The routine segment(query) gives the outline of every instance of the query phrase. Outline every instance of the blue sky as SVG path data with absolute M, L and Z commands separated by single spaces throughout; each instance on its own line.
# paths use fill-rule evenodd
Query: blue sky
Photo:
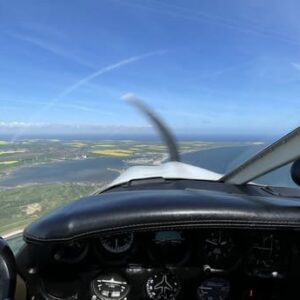
M 57 132 L 80 130 L 84 132 L 104 131 L 147 131 L 149 124 L 143 117 L 120 99 L 125 93 L 133 93 L 142 98 L 164 118 L 176 132 L 220 133 L 230 134 L 269 133 L 274 134 L 283 133 L 299 125 L 300 97 L 300 1 L 253 0 L 249 1 L 223 1 L 205 0 L 201 1 L 153 0 L 96 0 L 44 1 L 1 0 L 0 8 L 0 132 L 17 132 L 21 133 L 34 131 Z

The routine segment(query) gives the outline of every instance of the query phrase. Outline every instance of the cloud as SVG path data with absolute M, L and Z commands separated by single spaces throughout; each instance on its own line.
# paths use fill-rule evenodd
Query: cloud
M 292 66 L 298 71 L 300 71 L 300 64 L 296 63 L 291 63 Z
M 6 34 L 12 37 L 22 41 L 26 42 L 35 46 L 39 48 L 47 51 L 53 54 L 64 58 L 71 61 L 75 62 L 80 65 L 91 68 L 94 66 L 90 64 L 75 56 L 68 51 L 64 50 L 62 47 L 52 43 L 46 42 L 45 40 L 35 37 L 27 35 L 9 32 L 6 32 Z
M 70 109 L 89 112 L 99 113 L 111 116 L 115 116 L 114 114 L 89 106 L 83 105 L 77 102 L 71 104 L 67 103 L 55 103 L 53 107 L 58 108 L 66 109 L 64 108 Z M 44 106 L 48 105 L 48 103 L 43 101 L 23 100 L 9 100 L 11 101 L 20 104 L 27 104 L 33 106 L 40 106 L 44 107 Z M 0 110 L 11 109 L 20 109 L 20 107 L 1 107 L 0 105 Z
M 190 21 L 211 23 L 212 24 L 248 34 L 249 33 L 258 36 L 264 37 L 285 43 L 300 46 L 300 40 L 290 37 L 286 33 L 266 28 L 262 24 L 258 23 L 251 19 L 233 18 L 223 17 L 219 15 L 207 13 L 203 11 L 194 9 L 190 9 L 185 7 L 176 5 L 158 0 L 153 0 L 145 4 L 145 0 L 144 2 L 125 1 L 119 1 L 118 3 L 125 5 L 139 8 L 145 10 L 149 10 L 157 13 L 185 19 Z
M 99 112 L 99 110 L 85 106 L 74 104 L 58 104 L 57 106 L 64 108 L 69 108 L 73 109 L 72 108 L 77 110 L 91 112 Z
M 56 27 L 56 23 L 50 23 L 44 24 L 46 23 L 37 22 L 33 19 L 32 18 L 31 22 L 27 22 L 23 24 L 22 23 L 22 28 L 24 28 L 24 29 L 32 34 L 37 35 L 45 35 L 52 38 L 63 40 L 69 38 L 69 37 L 66 33 L 65 35 L 63 28 Z
M 159 51 L 148 52 L 141 55 L 131 57 L 120 61 L 102 68 L 81 79 L 77 81 L 73 84 L 66 88 L 49 102 L 40 109 L 37 113 L 33 115 L 30 121 L 32 122 L 36 120 L 42 113 L 44 113 L 52 107 L 64 97 L 68 95 L 80 87 L 86 84 L 92 80 L 102 75 L 113 71 L 123 67 L 137 62 L 153 56 L 166 54 L 168 50 L 157 50 Z M 17 138 L 25 132 L 21 131 L 14 136 L 12 140 Z
M 153 133 L 153 129 L 149 126 L 135 126 L 113 125 L 81 124 L 68 124 L 32 122 L 20 122 L 16 121 L 8 122 L 0 122 L 0 134 L 13 137 L 11 139 L 12 142 L 25 136 L 32 136 L 37 135 L 45 137 L 48 135 L 54 135 L 58 136 L 65 135 L 100 135 L 104 136 L 125 135 L 131 134 L 136 135 Z M 20 130 L 23 133 L 20 136 Z
M 134 63 L 152 56 L 161 55 L 166 53 L 168 51 L 164 50 L 158 50 L 160 51 L 155 51 L 146 53 L 138 56 L 134 56 L 120 61 L 114 64 L 106 66 L 107 67 L 102 68 L 91 74 L 79 80 L 72 85 L 68 87 L 59 94 L 56 98 L 61 98 L 69 94 L 80 87 L 81 86 L 102 75 L 130 64 Z
M 39 123 L 21 122 L 16 121 L 8 122 L 4 122 L 0 121 L 0 128 L 3 129 L 21 128 L 41 128 L 47 126 L 45 123 Z
M 131 57 L 120 61 L 114 64 L 109 65 L 98 70 L 85 77 L 84 77 L 68 87 L 67 87 L 60 93 L 55 97 L 40 110 L 39 113 L 46 111 L 50 108 L 52 107 L 60 100 L 64 97 L 70 94 L 82 86 L 88 83 L 94 79 L 100 76 L 126 66 L 150 57 L 152 56 L 161 55 L 165 54 L 168 51 L 164 50 L 157 50 L 159 51 L 148 52 L 141 55 Z
M 18 128 L 22 127 L 31 128 L 56 128 L 60 127 L 71 128 L 150 128 L 151 126 L 144 126 L 134 125 L 130 126 L 118 125 L 109 125 L 89 124 L 67 124 L 55 123 L 35 122 L 24 122 L 14 121 L 8 122 L 0 121 L 0 128 Z

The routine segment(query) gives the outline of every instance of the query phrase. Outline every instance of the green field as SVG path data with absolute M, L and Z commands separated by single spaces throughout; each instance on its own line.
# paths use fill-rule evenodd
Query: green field
M 91 185 L 74 183 L 66 184 L 53 183 L 49 184 L 39 184 L 27 186 L 11 188 L 0 188 L 1 205 L 0 216 L 0 235 L 16 230 L 21 229 L 34 220 L 62 204 L 67 202 L 95 192 L 101 188 L 101 185 Z
M 126 140 L 117 141 L 113 140 L 68 140 L 46 139 L 25 139 L 14 142 L 10 142 L 5 140 L 0 140 L 0 200 L 1 204 L 0 219 L 0 234 L 11 232 L 22 228 L 32 221 L 56 207 L 66 202 L 94 192 L 105 185 L 105 179 L 96 184 L 81 181 L 60 183 L 56 182 L 51 182 L 44 184 L 35 183 L 11 187 L 1 186 L 1 179 L 5 179 L 12 174 L 16 174 L 21 168 L 74 160 L 81 160 L 97 158 L 100 156 L 107 157 L 120 157 L 127 167 L 134 165 L 156 165 L 161 163 L 167 156 L 167 148 L 159 142 L 154 142 Z M 210 148 L 226 146 L 246 145 L 248 143 L 234 143 L 230 142 L 226 143 L 221 143 L 197 141 L 185 141 L 179 143 L 179 151 L 183 153 Z M 122 167 L 113 169 L 107 168 L 108 171 L 116 171 L 116 176 L 123 171 Z

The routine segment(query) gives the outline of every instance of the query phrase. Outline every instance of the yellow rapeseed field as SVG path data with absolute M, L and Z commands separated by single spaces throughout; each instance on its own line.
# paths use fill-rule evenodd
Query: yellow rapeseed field
M 23 153 L 27 150 L 23 149 L 21 150 L 10 150 L 0 151 L 0 155 L 13 154 L 19 153 Z
M 105 149 L 101 150 L 93 150 L 91 153 L 93 154 L 109 156 L 124 157 L 125 157 L 129 156 L 133 154 L 133 151 L 129 150 L 115 149 Z
M 66 143 L 66 144 L 74 147 L 78 147 L 78 148 L 87 146 L 87 144 L 80 142 L 69 142 L 71 143 Z
M 11 160 L 9 161 L 0 161 L 0 165 L 9 165 L 14 164 L 19 162 L 16 160 Z
M 105 147 L 111 147 L 109 148 L 116 146 L 112 144 L 95 144 L 97 145 L 92 145 L 92 148 Z

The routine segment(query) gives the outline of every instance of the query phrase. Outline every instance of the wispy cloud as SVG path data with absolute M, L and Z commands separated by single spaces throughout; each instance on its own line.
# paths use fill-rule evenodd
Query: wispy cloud
M 110 125 L 88 124 L 70 124 L 58 123 L 36 122 L 22 122 L 16 121 L 6 122 L 0 121 L 0 128 L 59 128 L 63 127 L 70 128 L 85 128 L 89 129 L 94 128 L 94 129 L 101 128 L 105 129 L 106 128 L 151 128 L 151 126 L 150 125 L 146 126 L 134 125 L 129 126 L 119 125 Z
M 31 136 L 36 135 L 42 135 L 44 136 L 48 134 L 57 136 L 66 134 L 71 135 L 82 135 L 86 134 L 110 136 L 126 134 L 126 135 L 131 134 L 152 133 L 153 131 L 151 126 L 127 126 L 115 124 L 114 125 L 82 124 L 81 123 L 75 124 L 53 123 L 31 122 L 19 122 L 15 121 L 9 122 L 0 122 L 0 134 L 3 134 L 13 136 L 12 142 L 25 136 L 26 134 Z M 22 136 L 18 134 L 16 137 L 16 133 L 18 133 L 21 131 L 23 132 Z
M 52 106 L 56 107 L 54 108 L 71 109 L 86 112 L 90 112 L 99 113 L 110 116 L 114 116 L 116 115 L 108 112 L 103 112 L 103 110 L 98 109 L 94 107 L 87 106 L 77 102 L 71 104 L 69 103 L 56 103 Z M 27 104 L 32 106 L 43 107 L 48 105 L 48 103 L 43 101 L 23 100 L 9 100 L 12 102 L 22 104 Z M 18 109 L 21 107 L 1 107 L 0 105 L 0 110 L 5 110 L 5 108 Z
M 47 24 L 39 22 L 38 23 L 33 20 L 30 21 L 32 22 L 29 22 L 22 24 L 22 28 L 23 28 L 31 34 L 36 35 L 49 37 L 54 39 L 65 40 L 69 38 L 69 36 L 65 33 L 64 28 L 55 28 L 55 24 L 49 23 Z
M 245 68 L 245 67 L 250 68 L 248 67 L 258 60 L 257 59 L 255 56 L 254 58 L 247 60 L 244 61 L 240 63 L 231 65 L 227 65 L 227 66 L 222 68 L 215 71 L 209 72 L 202 76 L 200 76 L 197 78 L 201 80 L 210 79 L 214 79 L 219 77 L 223 75 L 227 75 L 230 72 Z
M 102 68 L 91 74 L 79 80 L 72 85 L 63 90 L 56 98 L 56 99 L 61 98 L 69 94 L 83 85 L 86 84 L 92 80 L 104 74 L 120 68 L 125 66 L 142 60 L 152 56 L 161 55 L 165 54 L 168 51 L 164 50 L 158 50 L 160 51 L 149 52 L 138 56 L 134 56 L 127 59 L 122 60 L 114 64 L 106 66 L 107 67 Z
M 52 107 L 56 105 L 62 98 L 70 94 L 77 89 L 93 80 L 94 79 L 101 76 L 105 74 L 119 69 L 126 66 L 154 56 L 166 54 L 168 50 L 159 50 L 145 53 L 141 55 L 133 56 L 102 68 L 94 72 L 87 76 L 80 79 L 73 84 L 67 87 L 60 93 L 45 105 L 36 113 L 31 118 L 30 122 L 34 122 L 42 113 L 44 113 Z M 12 141 L 16 139 L 25 132 L 22 130 L 13 137 Z
M 300 64 L 296 63 L 291 63 L 292 67 L 293 67 L 298 71 L 300 71 Z
M 51 43 L 42 39 L 37 37 L 24 34 L 15 33 L 11 32 L 7 32 L 5 33 L 11 37 L 12 37 L 25 42 L 33 45 L 37 47 L 53 54 L 61 57 L 70 61 L 72 61 L 80 65 L 90 68 L 94 67 L 93 66 L 80 58 L 71 53 L 70 51 L 63 49 L 63 47 L 54 43 Z
M 157 0 L 148 1 L 145 5 L 145 2 L 141 2 L 127 1 L 119 1 L 120 5 L 121 4 L 148 10 L 161 14 L 177 17 L 191 21 L 200 22 L 204 22 L 213 24 L 219 26 L 225 27 L 230 29 L 248 34 L 248 33 L 267 38 L 283 42 L 283 43 L 296 45 L 300 47 L 300 40 L 294 38 L 284 33 L 267 28 L 266 28 L 261 24 L 249 19 L 226 18 L 215 14 L 210 14 L 203 11 L 198 10 L 194 10 L 181 6 L 176 5 Z M 151 6 L 151 2 L 155 4 Z M 116 0 L 109 0 L 114 2 Z
M 14 128 L 41 128 L 47 126 L 47 124 L 43 123 L 38 123 L 26 122 L 22 122 L 16 121 L 6 122 L 0 121 L 0 128 L 5 129 L 5 128 L 9 129 Z

